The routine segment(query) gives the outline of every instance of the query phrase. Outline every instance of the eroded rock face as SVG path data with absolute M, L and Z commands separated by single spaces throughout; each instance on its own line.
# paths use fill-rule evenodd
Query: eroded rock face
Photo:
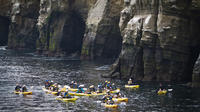
M 125 0 L 126 5 L 125 9 L 121 12 L 120 27 L 123 38 L 123 43 L 122 50 L 120 56 L 115 65 L 114 70 L 111 74 L 111 76 L 115 74 L 115 72 L 119 72 L 122 78 L 129 78 L 131 77 L 137 80 L 142 80 L 149 81 L 153 80 L 174 81 L 192 81 L 192 69 L 199 52 L 199 44 L 200 44 L 198 31 L 199 29 L 199 15 L 194 13 L 199 10 L 199 6 L 197 1 L 180 0 L 170 0 L 166 1 L 158 0 Z
M 58 1 L 48 0 L 42 0 L 40 6 L 40 15 L 38 21 L 38 25 L 40 33 L 40 38 L 37 43 L 38 50 L 45 51 L 49 54 L 51 52 L 59 54 L 73 54 L 71 53 L 81 54 L 82 59 L 93 59 L 99 57 L 112 57 L 110 58 L 116 57 L 119 53 L 121 49 L 121 41 L 122 39 L 120 33 L 118 24 L 120 16 L 120 12 L 122 8 L 123 1 L 121 0 L 62 0 Z
M 86 21 L 86 29 L 83 42 L 82 51 L 82 58 L 85 59 L 94 59 L 102 57 L 111 58 L 118 56 L 119 53 L 121 49 L 121 44 L 122 38 L 120 32 L 119 26 L 118 25 L 120 16 L 120 12 L 122 8 L 123 1 L 121 0 L 98 0 L 95 4 L 95 6 L 91 8 L 88 14 L 88 17 Z
M 8 40 L 8 47 L 11 48 L 17 49 L 22 48 L 35 48 L 36 39 L 38 38 L 38 31 L 36 26 L 37 20 L 39 13 L 39 8 L 40 0 L 13 0 L 9 2 L 7 0 L 7 2 L 11 4 L 11 8 L 9 16 L 10 18 L 10 24 Z
M 90 7 L 94 5 L 95 1 L 96 0 L 61 0 L 57 1 L 53 0 L 42 0 L 40 4 L 40 15 L 37 24 L 40 32 L 40 36 L 37 42 L 37 48 L 44 53 L 45 50 L 47 54 L 53 55 L 58 54 L 58 55 L 67 54 L 77 53 L 80 54 L 81 50 L 83 37 L 85 29 L 85 23 L 89 9 Z
M 82 59 L 94 59 L 102 57 L 107 58 L 116 58 L 120 52 L 120 55 L 113 67 L 113 71 L 109 77 L 114 77 L 129 78 L 131 77 L 137 80 L 142 80 L 149 81 L 153 80 L 178 81 L 189 81 L 200 82 L 198 77 L 199 71 L 197 59 L 200 51 L 200 36 L 199 32 L 200 26 L 200 0 L 8 0 L 10 1 L 0 0 L 0 36 L 5 37 L 8 37 L 8 47 L 11 48 L 34 48 L 36 47 L 39 52 L 54 55 L 71 54 L 75 55 L 80 54 Z M 1 42 L 7 40 L 4 38 Z M 193 73 L 193 80 L 192 77 L 192 71 Z

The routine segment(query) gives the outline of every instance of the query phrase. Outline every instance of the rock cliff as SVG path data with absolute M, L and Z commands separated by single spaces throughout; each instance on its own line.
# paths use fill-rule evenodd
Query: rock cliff
M 199 36 L 198 32 L 200 28 L 199 25 L 199 15 L 200 7 L 199 1 L 195 0 L 192 1 L 188 0 L 130 0 L 125 0 L 126 5 L 124 9 L 121 13 L 120 26 L 121 33 L 123 37 L 123 41 L 122 50 L 119 58 L 116 62 L 113 71 L 110 76 L 116 76 L 117 73 L 123 78 L 129 78 L 131 77 L 137 80 L 142 80 L 149 81 L 154 80 L 161 81 L 159 80 L 168 81 L 192 81 L 192 71 L 194 63 L 198 56 L 200 43 Z
M 10 10 L 9 17 L 10 22 L 8 40 L 8 47 L 11 48 L 19 49 L 20 48 L 35 48 L 35 44 L 39 34 L 37 29 L 36 22 L 37 24 L 37 19 L 39 15 L 39 6 L 40 0 L 13 0 L 9 2 L 11 6 Z
M 0 8 L 2 9 L 0 12 L 0 45 L 8 45 L 9 48 L 36 48 L 38 52 L 43 54 L 60 56 L 66 55 L 79 56 L 83 59 L 112 58 L 117 58 L 116 62 L 114 63 L 112 72 L 108 75 L 104 75 L 104 77 L 115 77 L 128 78 L 132 77 L 136 80 L 151 81 L 151 80 L 162 81 L 178 81 L 195 82 L 194 85 L 198 85 L 200 81 L 199 70 L 199 60 L 198 56 L 200 52 L 200 36 L 199 32 L 200 26 L 200 0 L 7 0 L 0 0 Z
M 120 32 L 119 26 L 118 25 L 120 18 L 120 11 L 122 10 L 123 6 L 123 1 L 121 0 L 98 0 L 95 4 L 95 6 L 90 9 L 86 23 L 86 30 L 84 36 L 82 50 L 82 58 L 84 58 L 95 59 L 100 57 L 109 58 L 116 58 L 120 52 L 121 48 L 121 44 L 122 38 Z
M 100 57 L 112 58 L 117 56 L 120 52 L 121 46 L 121 37 L 118 24 L 120 16 L 120 12 L 122 8 L 121 4 L 123 4 L 123 0 L 62 0 L 58 1 L 50 0 L 42 0 L 40 4 L 40 15 L 38 21 L 38 23 L 40 34 L 39 40 L 37 42 L 37 47 L 39 51 L 44 52 L 48 54 L 64 54 L 68 55 L 73 54 L 81 54 L 83 59 L 92 59 Z

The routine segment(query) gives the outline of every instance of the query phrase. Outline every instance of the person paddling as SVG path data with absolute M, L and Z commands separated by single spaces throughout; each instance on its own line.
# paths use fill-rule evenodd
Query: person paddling
M 77 93 L 84 93 L 85 91 L 83 89 L 84 85 L 80 85 L 78 88 Z
M 27 92 L 28 91 L 25 85 L 23 85 L 22 90 L 22 92 Z
M 16 84 L 15 90 L 16 92 L 20 92 L 21 86 L 18 84 Z
M 48 89 L 49 89 L 50 85 L 50 83 L 47 79 L 45 82 L 45 88 Z
M 111 90 L 116 90 L 117 88 L 115 84 L 113 83 L 111 87 L 113 89 Z
M 128 85 L 133 85 L 133 82 L 131 78 L 130 78 L 128 82 Z
M 102 88 L 102 84 L 100 83 L 98 86 L 97 94 L 98 93 L 102 93 L 103 92 Z
M 159 91 L 162 91 L 166 89 L 164 87 L 161 82 L 159 85 Z

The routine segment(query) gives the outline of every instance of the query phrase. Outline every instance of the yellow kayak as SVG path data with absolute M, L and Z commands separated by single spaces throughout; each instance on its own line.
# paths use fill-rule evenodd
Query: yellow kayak
M 15 94 L 19 94 L 28 95 L 32 95 L 32 92 L 18 92 L 14 91 Z
M 104 106 L 107 108 L 117 108 L 119 106 L 114 104 L 112 104 L 114 105 L 110 104 L 105 104 Z
M 128 102 L 128 98 L 112 98 L 113 101 L 118 102 Z
M 125 85 L 125 88 L 139 88 L 141 86 L 137 85 Z
M 69 88 L 70 91 L 75 92 L 79 90 L 74 88 Z
M 74 92 L 78 91 L 78 88 L 68 88 L 68 90 Z M 67 89 L 66 88 L 62 88 L 61 91 L 62 92 L 66 92 Z M 84 88 L 82 89 L 87 90 L 87 88 Z
M 167 92 L 167 90 L 161 90 L 160 92 L 160 90 L 156 93 L 159 95 L 166 94 Z
M 79 98 L 56 98 L 56 100 L 67 101 L 75 101 Z
M 92 94 L 80 93 L 69 93 L 70 95 L 75 96 L 92 96 Z
M 118 89 L 110 91 L 110 93 L 116 93 L 120 92 L 120 91 L 119 87 Z

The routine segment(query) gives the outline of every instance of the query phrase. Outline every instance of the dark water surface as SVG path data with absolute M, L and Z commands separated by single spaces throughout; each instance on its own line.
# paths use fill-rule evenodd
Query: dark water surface
M 188 88 L 179 84 L 172 84 L 173 91 L 164 96 L 158 96 L 156 92 L 158 88 L 157 83 L 152 82 L 140 83 L 141 87 L 137 90 L 128 90 L 124 88 L 125 81 L 115 80 L 111 80 L 114 82 L 121 88 L 121 92 L 126 95 L 129 99 L 127 104 L 123 103 L 116 109 L 107 109 L 101 105 L 98 101 L 99 97 L 94 98 L 92 97 L 82 97 L 78 99 L 75 103 L 65 103 L 57 101 L 54 96 L 46 94 L 42 91 L 43 82 L 47 79 L 53 80 L 60 83 L 62 85 L 66 84 L 73 80 L 75 80 L 82 84 L 88 86 L 92 84 L 97 85 L 98 83 L 107 80 L 100 77 L 101 73 L 107 72 L 112 61 L 108 60 L 103 60 L 94 62 L 82 61 L 77 59 L 63 58 L 58 58 L 38 56 L 33 53 L 29 53 L 24 51 L 18 51 L 6 50 L 0 47 L 0 111 L 5 112 L 37 112 L 44 111 L 61 112 L 65 111 L 74 112 L 74 111 L 81 112 L 111 111 L 114 112 L 129 112 L 148 111 L 161 112 L 159 111 L 168 112 L 200 112 L 200 90 Z M 29 90 L 33 91 L 33 95 L 24 97 L 25 96 L 13 94 L 14 86 L 15 88 L 16 83 L 24 84 L 28 86 Z

